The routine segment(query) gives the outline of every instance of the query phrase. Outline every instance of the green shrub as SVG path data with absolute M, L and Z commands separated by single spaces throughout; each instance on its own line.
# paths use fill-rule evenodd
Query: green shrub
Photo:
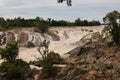
M 120 12 L 116 11 L 113 11 L 107 14 L 106 15 L 103 19 L 103 21 L 108 25 L 105 27 L 107 32 L 111 34 L 109 35 L 111 35 L 114 42 L 118 45 L 120 44 L 120 21 L 119 23 L 120 19 Z
M 47 58 L 52 61 L 53 64 L 60 64 L 63 60 L 59 54 L 52 51 L 47 54 Z
M 0 27 L 0 31 L 4 31 L 5 29 L 2 27 Z
M 5 73 L 6 74 L 4 78 L 4 79 L 8 80 L 17 79 L 22 80 L 20 79 L 24 78 L 24 74 L 27 73 L 28 70 L 30 69 L 28 64 L 21 60 L 22 59 L 18 59 L 12 62 L 13 63 L 7 62 L 3 62 L 0 67 L 0 72 Z
M 39 32 L 44 33 L 48 31 L 49 26 L 47 22 L 43 21 L 38 21 L 40 22 L 35 23 L 36 31 Z
M 0 48 L 0 52 L 1 58 L 11 62 L 12 60 L 13 62 L 16 58 L 18 54 L 18 50 L 19 52 L 18 47 L 18 42 L 11 42 L 13 43 L 8 43 L 4 49 L 2 48 Z
M 49 45 L 49 41 L 48 43 L 45 39 L 41 44 L 42 46 L 41 48 L 40 46 L 38 50 L 39 52 L 42 56 L 42 60 L 40 60 L 40 63 L 42 67 L 42 74 L 43 78 L 54 77 L 55 77 L 55 76 L 57 72 L 58 68 L 53 66 L 54 63 L 58 63 L 60 61 L 58 60 L 59 61 L 55 60 L 54 61 L 55 55 L 58 55 L 54 53 L 53 52 L 49 53 L 49 48 L 48 50 Z M 58 57 L 58 56 L 56 57 L 57 59 Z M 42 52 L 41 50 L 42 48 Z M 51 54 L 52 54 L 52 55 L 51 56 Z M 60 57 L 61 56 L 59 56 L 59 57 Z
M 43 67 L 42 71 L 43 75 L 42 74 L 43 78 L 51 77 L 55 77 L 56 74 L 58 70 L 58 68 L 53 66 L 53 62 L 52 59 L 48 58 L 47 58 L 43 60 L 42 61 L 42 69 Z
M 17 42 L 13 42 L 8 44 L 7 44 L 5 48 L 1 48 L 0 51 L 1 58 L 5 60 L 0 66 L 0 73 L 5 73 L 5 76 L 1 77 L 4 79 L 2 80 L 25 80 L 23 79 L 25 74 L 26 72 L 27 74 L 27 72 L 30 68 L 28 64 L 22 60 L 20 59 L 16 59 L 16 58 L 18 55 L 19 50 L 18 45 L 18 43 Z

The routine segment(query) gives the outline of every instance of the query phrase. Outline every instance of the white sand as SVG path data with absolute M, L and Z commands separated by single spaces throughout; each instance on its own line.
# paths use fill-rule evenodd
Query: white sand
M 58 31 L 58 35 L 60 36 L 60 41 L 50 41 L 50 45 L 49 47 L 50 51 L 53 51 L 60 54 L 62 57 L 66 57 L 65 53 L 66 53 L 78 46 L 80 46 L 76 44 L 75 43 L 78 41 L 84 36 L 88 34 L 90 34 L 93 32 L 83 31 L 80 29 L 84 29 L 93 30 L 95 32 L 102 32 L 100 31 L 104 28 L 102 27 L 78 27 L 76 28 L 51 28 L 50 30 L 54 31 Z M 37 60 L 35 59 L 41 56 L 37 50 L 37 47 L 33 48 L 25 48 L 21 47 L 20 49 L 19 58 L 21 58 L 26 61 L 28 62 L 30 61 Z M 65 39 L 64 32 L 66 32 L 69 37 L 69 39 Z M 72 45 L 74 44 L 75 44 L 76 45 Z

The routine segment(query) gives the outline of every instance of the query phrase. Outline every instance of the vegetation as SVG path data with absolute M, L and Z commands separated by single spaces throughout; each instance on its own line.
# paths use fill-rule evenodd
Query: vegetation
M 6 80 L 11 80 L 15 79 L 19 80 L 23 80 L 24 78 L 25 73 L 27 73 L 29 69 L 30 69 L 28 64 L 22 60 L 20 59 L 18 59 L 16 60 L 11 63 L 7 61 L 2 63 L 0 67 L 0 72 L 5 73 L 5 76 L 1 77 Z
M 42 71 L 43 75 L 42 74 L 43 78 L 54 77 L 55 77 L 55 76 L 57 72 L 57 67 L 55 67 L 53 66 L 54 62 L 55 61 L 53 57 L 51 57 L 51 55 L 49 53 L 49 48 L 48 50 L 49 44 L 49 42 L 45 40 L 41 43 L 42 45 L 43 46 L 39 46 L 38 50 L 39 52 L 42 56 L 42 61 L 39 62 L 42 63 L 42 69 L 43 67 Z
M 100 22 L 98 21 L 93 20 L 93 21 L 82 20 L 79 18 L 77 19 L 76 19 L 74 23 L 76 27 L 77 26 L 99 26 L 100 24 Z
M 47 55 L 47 57 L 50 61 L 51 59 L 53 64 L 58 64 L 62 63 L 63 60 L 59 54 L 52 51 L 48 53 L 50 54 Z
M 42 19 L 44 18 L 37 17 L 34 19 L 25 19 L 20 17 L 12 19 L 5 19 L 1 17 L 0 18 L 0 30 L 11 29 L 17 27 L 38 27 L 38 29 L 42 29 L 43 33 L 48 27 L 49 25 L 49 27 L 56 26 L 97 26 L 98 25 L 99 27 L 100 23 L 101 22 L 97 21 L 93 20 L 93 21 L 82 20 L 79 18 L 74 21 L 75 22 L 70 22 L 62 20 L 56 20 L 49 18 L 46 20 Z
M 7 44 L 5 48 L 4 49 L 0 49 L 0 52 L 1 58 L 5 60 L 0 66 L 0 72 L 6 74 L 4 76 L 0 76 L 1 79 L 6 80 L 23 80 L 25 73 L 28 73 L 26 72 L 30 69 L 28 64 L 22 60 L 21 59 L 17 59 L 18 51 L 19 51 L 18 48 L 18 43 L 16 42 L 11 43 Z
M 66 1 L 68 6 L 72 6 L 71 2 L 72 4 L 72 0 L 58 0 L 58 3 L 63 3 L 61 2 Z
M 2 49 L 0 49 L 0 54 L 2 59 L 6 59 L 5 60 L 10 62 L 15 61 L 16 58 L 18 54 L 18 43 L 16 42 L 12 42 L 14 43 L 9 43 L 7 44 L 5 49 L 0 48 Z
M 111 33 L 109 34 L 111 35 L 114 42 L 118 45 L 120 44 L 120 12 L 116 11 L 113 11 L 107 14 L 106 15 L 103 19 L 103 20 L 107 25 L 105 28 L 107 33 Z
M 35 23 L 34 23 L 37 30 L 36 31 L 43 33 L 47 32 L 48 28 L 49 28 L 49 26 L 48 22 L 43 20 L 44 19 L 40 19 L 39 17 L 35 18 L 37 19 Z

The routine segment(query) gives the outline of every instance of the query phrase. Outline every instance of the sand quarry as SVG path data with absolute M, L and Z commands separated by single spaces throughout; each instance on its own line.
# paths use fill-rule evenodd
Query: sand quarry
M 78 43 L 83 36 L 89 35 L 95 32 L 100 32 L 101 34 L 101 30 L 102 31 L 104 27 L 102 26 L 96 26 L 92 27 L 78 27 L 72 28 L 66 27 L 68 28 L 64 27 L 66 28 L 61 27 L 57 27 L 51 28 L 49 30 L 57 33 L 57 34 L 60 38 L 60 40 L 56 41 L 51 40 L 51 38 L 49 36 L 45 38 L 47 39 L 50 41 L 49 49 L 50 51 L 54 51 L 54 52 L 58 53 L 64 58 L 68 57 L 68 53 L 67 55 L 66 53 L 75 48 L 83 44 L 78 44 Z M 36 60 L 36 59 L 41 57 L 41 56 L 37 49 L 39 47 L 30 48 L 20 47 L 19 54 L 18 58 L 20 58 L 27 62 Z M 43 41 L 44 39 L 44 38 L 42 39 Z

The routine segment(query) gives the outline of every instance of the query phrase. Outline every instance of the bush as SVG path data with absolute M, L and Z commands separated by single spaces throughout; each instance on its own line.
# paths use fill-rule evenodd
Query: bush
M 3 75 L 3 80 L 17 80 L 15 79 L 19 80 L 23 80 L 24 76 L 24 75 L 30 68 L 28 64 L 22 60 L 20 59 L 16 59 L 17 55 L 18 57 L 19 48 L 18 47 L 18 43 L 17 42 L 14 42 L 7 44 L 5 48 L 3 50 L 1 47 L 0 52 L 0 54 L 2 59 L 6 59 L 5 60 L 0 66 L 0 71 L 1 73 L 5 73 L 4 77 Z
M 120 21 L 119 23 L 120 17 L 120 12 L 116 11 L 115 11 L 108 13 L 103 19 L 103 21 L 107 24 L 106 28 L 106 32 L 110 33 L 110 35 L 111 35 L 114 42 L 118 45 L 120 44 Z
M 42 70 L 42 74 L 43 78 L 54 77 L 55 77 L 56 74 L 58 69 L 56 68 L 58 67 L 54 67 L 53 64 L 55 63 L 59 63 L 59 61 L 58 59 L 57 61 L 58 55 L 52 52 L 50 54 L 49 52 L 49 48 L 48 50 L 49 45 L 49 41 L 48 43 L 45 39 L 41 44 L 42 44 L 42 47 L 39 46 L 38 50 L 39 52 L 42 56 L 42 60 L 40 60 L 41 65 L 43 69 Z M 56 55 L 57 55 L 57 57 L 55 57 Z M 56 58 L 55 60 L 53 59 Z M 41 50 L 42 48 L 42 52 Z M 52 55 L 51 56 L 51 54 L 52 54 Z M 59 57 L 60 59 L 60 56 Z
M 0 27 L 0 31 L 4 31 L 6 30 L 2 27 Z
M 18 54 L 18 42 L 11 42 L 13 43 L 8 43 L 4 49 L 2 48 L 0 48 L 0 52 L 1 58 L 6 60 L 10 62 L 15 60 Z
M 59 54 L 52 51 L 51 52 L 47 54 L 47 58 L 52 61 L 53 64 L 60 64 L 63 60 Z
M 4 78 L 6 80 L 19 79 L 20 80 L 24 78 L 24 74 L 27 73 L 28 70 L 30 69 L 28 64 L 21 60 L 22 59 L 18 59 L 12 62 L 13 63 L 7 62 L 3 62 L 0 67 L 0 72 L 5 73 L 6 74 Z
M 37 30 L 36 31 L 43 33 L 47 32 L 49 27 L 48 23 L 44 21 L 38 21 L 40 22 L 36 22 L 35 25 L 35 26 Z
M 58 70 L 58 68 L 53 66 L 53 62 L 52 59 L 46 58 L 48 59 L 44 60 L 46 59 L 42 60 L 42 69 L 43 67 L 42 72 L 43 76 L 42 74 L 43 78 L 54 77 L 55 77 L 56 74 Z

